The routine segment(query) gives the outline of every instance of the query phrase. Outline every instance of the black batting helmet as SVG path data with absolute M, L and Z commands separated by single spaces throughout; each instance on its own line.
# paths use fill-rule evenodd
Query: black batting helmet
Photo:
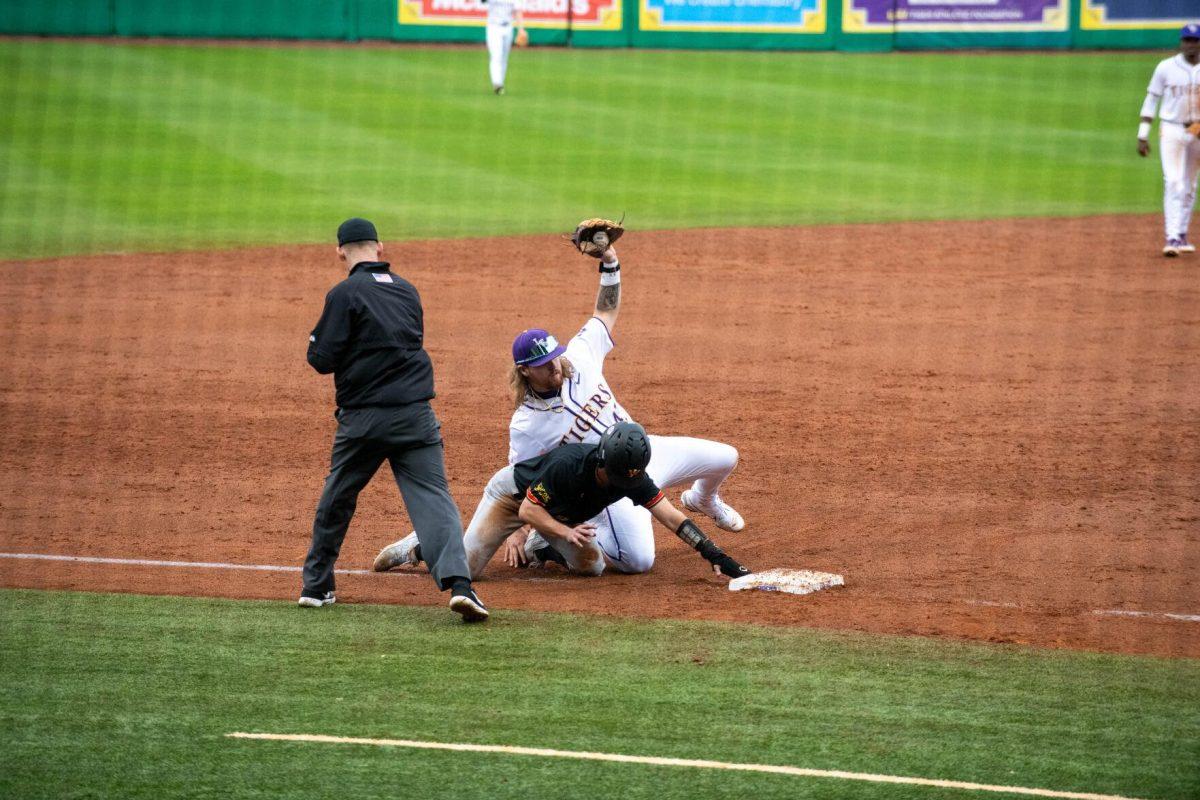
M 640 480 L 651 458 L 651 450 L 648 436 L 642 426 L 633 422 L 621 422 L 609 428 L 602 436 L 598 448 L 599 459 L 610 481 L 620 489 L 631 486 Z

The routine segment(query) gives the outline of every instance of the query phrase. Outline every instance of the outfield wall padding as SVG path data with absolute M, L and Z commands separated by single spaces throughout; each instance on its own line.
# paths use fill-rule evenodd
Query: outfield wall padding
M 527 24 L 533 44 L 608 47 L 878 51 L 983 48 L 1044 49 L 1174 49 L 1181 24 L 1200 16 L 1196 0 L 998 0 L 985 4 L 930 0 L 527 0 Z M 482 42 L 485 0 L 125 0 L 3 0 L 0 4 L 0 33 L 9 35 L 154 36 L 347 40 L 375 39 L 428 42 Z
M 0 4 L 0 32 L 11 35 L 64 35 L 81 36 L 112 35 L 116 34 L 114 0 L 77 0 L 70 2 L 63 0 L 3 0 Z

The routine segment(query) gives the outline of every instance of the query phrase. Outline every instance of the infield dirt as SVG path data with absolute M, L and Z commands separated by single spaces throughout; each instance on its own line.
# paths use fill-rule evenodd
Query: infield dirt
M 479 590 L 491 607 L 813 626 L 1168 655 L 1200 656 L 1200 624 L 1162 614 L 1200 614 L 1200 257 L 1165 260 L 1157 255 L 1157 216 L 629 233 L 622 242 L 623 306 L 606 372 L 622 403 L 652 432 L 717 438 L 739 448 L 742 462 L 722 494 L 748 521 L 739 535 L 705 529 L 750 567 L 798 567 L 843 573 L 848 587 L 805 597 L 729 592 L 694 553 L 659 528 L 659 559 L 650 575 L 577 579 L 554 571 L 514 571 L 495 562 Z M 325 291 L 344 275 L 329 245 L 155 255 L 118 255 L 0 263 L 0 320 L 3 324 L 0 528 L 5 551 L 109 557 L 293 565 L 302 563 L 334 429 L 331 381 L 310 370 L 303 355 Z M 512 336 L 537 324 L 568 338 L 591 313 L 596 270 L 555 236 L 387 244 L 386 256 L 423 294 L 452 490 L 467 519 L 489 475 L 506 461 L 509 405 L 504 378 Z M 299 575 L 0 559 L 0 586 L 296 599 Z M 386 467 L 363 494 L 338 566 L 367 569 L 378 549 L 410 529 Z M 443 603 L 427 576 L 341 575 L 338 602 Z M 1117 610 L 1150 612 L 1137 618 L 1096 613 Z

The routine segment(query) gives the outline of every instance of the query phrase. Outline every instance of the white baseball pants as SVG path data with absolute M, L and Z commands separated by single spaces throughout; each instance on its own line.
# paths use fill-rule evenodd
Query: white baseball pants
M 486 30 L 486 39 L 489 58 L 489 67 L 491 83 L 494 88 L 504 87 L 509 57 L 514 37 L 514 29 L 512 24 L 506 25 L 487 25 Z
M 1168 239 L 1186 235 L 1189 228 L 1196 196 L 1197 176 L 1200 171 L 1200 139 L 1187 133 L 1185 127 L 1176 123 L 1160 122 L 1160 151 L 1164 180 L 1164 214 L 1165 234 Z
M 691 437 L 669 437 L 650 435 L 651 459 L 646 471 L 660 488 L 665 489 L 687 485 L 699 494 L 701 500 L 713 497 L 738 463 L 738 451 L 730 445 Z M 644 573 L 652 567 L 655 556 L 653 519 L 649 511 L 626 498 L 609 507 L 591 521 L 597 528 L 597 540 L 611 568 L 624 573 Z

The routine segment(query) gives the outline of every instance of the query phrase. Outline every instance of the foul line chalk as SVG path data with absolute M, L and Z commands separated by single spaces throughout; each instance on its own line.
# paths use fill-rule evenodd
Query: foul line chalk
M 1200 614 L 1113 609 L 1095 609 L 1090 612 L 1098 616 L 1117 616 L 1172 620 L 1190 622 L 1200 622 Z M 1025 611 L 1037 611 L 1037 609 L 1030 608 L 1013 602 L 1005 602 L 970 599 L 961 601 L 970 605 L 1013 609 Z
M 180 568 L 219 569 L 297 573 L 302 571 L 301 567 L 294 566 L 241 564 L 222 562 L 199 562 L 116 558 L 25 553 L 0 552 L 0 558 L 98 564 Z M 1113 609 L 1095 609 L 1091 613 L 1098 616 L 1131 617 L 1159 619 L 1188 622 L 1200 622 L 1200 614 Z M 1020 609 L 1025 608 L 1017 603 L 970 599 L 960 601 L 971 605 Z M 381 574 L 366 569 L 336 569 L 334 573 L 345 575 L 368 575 Z M 395 571 L 382 574 L 404 577 L 420 577 L 420 573 Z M 525 578 L 530 582 L 563 582 L 558 578 Z
M 1154 612 L 1131 610 L 1111 609 L 1109 610 L 1094 610 L 1092 614 L 1106 616 L 1147 617 L 1164 617 L 1169 619 L 1192 622 L 1200 622 L 1200 615 L 1194 614 L 1173 613 L 1167 612 Z
M 279 572 L 301 572 L 303 568 L 294 566 L 240 564 L 220 562 L 198 562 L 112 558 L 23 553 L 0 553 L 0 558 L 120 565 L 184 568 L 243 570 Z M 336 569 L 335 574 L 355 575 L 376 574 L 372 570 L 358 569 Z M 415 573 L 392 572 L 385 574 L 411 577 L 420 577 Z
M 954 789 L 1076 800 L 1136 800 L 1125 796 L 983 784 L 957 781 L 781 766 L 722 762 L 715 761 L 641 756 L 496 745 L 485 745 L 329 736 L 323 735 L 232 732 L 225 735 L 229 738 L 331 744 L 347 744 L 518 755 L 709 769 L 714 769 L 860 781 L 878 783 L 915 785 Z

